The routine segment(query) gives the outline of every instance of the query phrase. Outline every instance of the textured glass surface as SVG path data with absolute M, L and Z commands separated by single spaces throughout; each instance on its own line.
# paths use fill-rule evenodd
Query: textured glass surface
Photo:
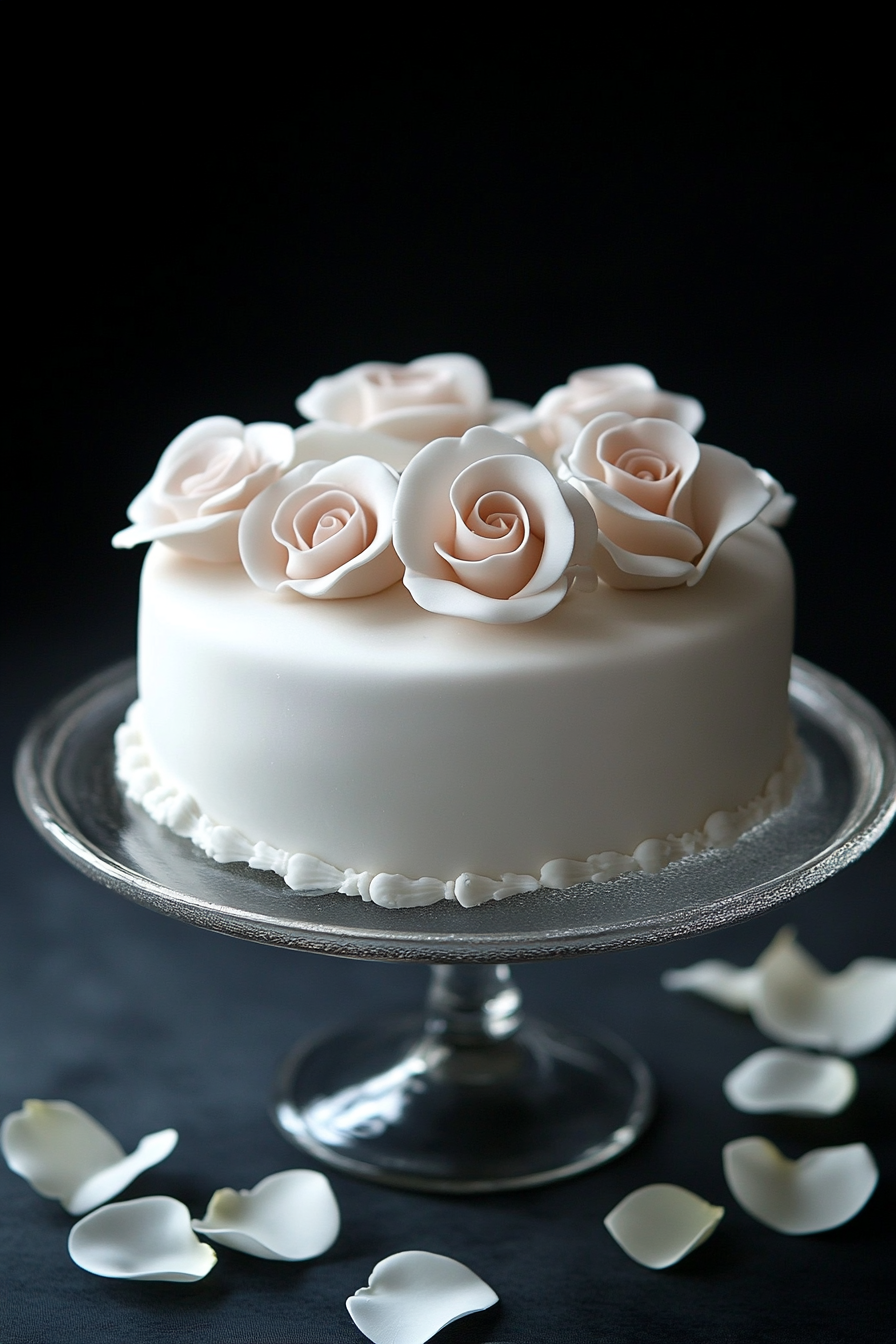
M 77 867 L 127 896 L 164 913 L 232 935 L 336 955 L 439 962 L 466 961 L 506 962 L 601 951 L 686 937 L 757 914 L 820 881 L 862 853 L 883 832 L 893 815 L 896 792 L 896 743 L 889 725 L 863 698 L 829 674 L 795 658 L 791 683 L 791 704 L 807 763 L 792 805 L 745 836 L 732 847 L 679 861 L 657 874 L 628 874 L 600 884 L 585 883 L 563 891 L 542 890 L 469 909 L 448 901 L 417 909 L 389 910 L 350 896 L 293 894 L 275 874 L 255 871 L 242 864 L 220 865 L 151 820 L 144 810 L 123 800 L 113 772 L 113 733 L 137 692 L 133 663 L 113 667 L 55 703 L 33 724 L 20 749 L 17 770 L 18 796 L 38 830 Z

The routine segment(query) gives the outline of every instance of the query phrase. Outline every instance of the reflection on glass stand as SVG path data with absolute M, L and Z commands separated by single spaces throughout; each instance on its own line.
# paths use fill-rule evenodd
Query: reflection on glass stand
M 553 1181 L 608 1161 L 635 1141 L 650 1119 L 652 1088 L 648 1070 L 627 1045 L 605 1033 L 569 1034 L 526 1018 L 507 963 L 633 948 L 691 936 L 761 914 L 832 874 L 865 851 L 885 830 L 896 810 L 896 741 L 891 728 L 865 700 L 829 674 L 795 658 L 789 695 L 806 767 L 792 804 L 729 848 L 672 864 L 659 874 L 630 874 L 605 883 L 515 897 L 469 910 L 447 901 L 420 909 L 386 910 L 344 895 L 289 894 L 277 877 L 238 865 L 218 865 L 123 799 L 113 773 L 113 734 L 137 692 L 133 663 L 111 668 L 54 703 L 32 724 L 19 749 L 15 781 L 24 810 L 43 837 L 79 870 L 152 909 L 221 933 L 328 955 L 431 963 L 433 976 L 423 1012 L 361 1025 L 298 1048 L 284 1065 L 274 1098 L 274 1121 L 289 1139 L 328 1165 L 390 1185 L 459 1193 L 525 1187 Z
M 424 1012 L 349 1030 L 310 1045 L 302 1043 L 285 1063 L 274 1099 L 274 1121 L 289 1139 L 319 1159 L 351 1173 L 393 1185 L 458 1193 L 526 1187 L 550 1182 L 606 1162 L 632 1144 L 650 1121 L 653 1091 L 651 1076 L 642 1060 L 622 1042 L 606 1035 L 584 1037 L 566 1034 L 523 1016 L 521 995 L 507 966 L 435 965 Z

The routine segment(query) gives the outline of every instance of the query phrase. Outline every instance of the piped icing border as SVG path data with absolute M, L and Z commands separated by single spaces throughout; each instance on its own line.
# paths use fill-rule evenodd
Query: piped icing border
M 127 797 L 144 808 L 153 821 L 186 838 L 218 863 L 245 862 L 253 869 L 277 872 L 292 891 L 355 895 L 388 908 L 420 907 L 445 899 L 454 900 L 466 908 L 541 888 L 561 890 L 584 882 L 605 882 L 627 872 L 657 873 L 672 862 L 710 849 L 729 848 L 744 834 L 788 805 L 802 772 L 803 759 L 798 740 L 792 729 L 781 767 L 771 775 L 760 795 L 733 811 L 717 811 L 708 818 L 701 829 L 678 836 L 644 839 L 629 856 L 608 850 L 584 860 L 556 859 L 545 864 L 538 875 L 504 873 L 498 880 L 466 872 L 447 882 L 429 877 L 410 879 L 400 874 L 359 872 L 335 867 L 314 856 L 277 849 L 263 841 L 253 842 L 231 826 L 219 824 L 206 815 L 192 795 L 162 777 L 153 761 L 144 732 L 142 706 L 136 700 L 115 734 L 116 776 L 124 786 Z

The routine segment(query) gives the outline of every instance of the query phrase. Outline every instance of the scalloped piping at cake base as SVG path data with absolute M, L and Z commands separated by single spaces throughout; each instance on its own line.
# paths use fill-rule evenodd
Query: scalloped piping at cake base
M 389 908 L 421 907 L 445 899 L 457 901 L 465 908 L 540 888 L 564 889 L 587 881 L 602 882 L 628 872 L 656 873 L 674 861 L 711 849 L 728 848 L 747 832 L 789 804 L 802 770 L 802 753 L 793 730 L 780 768 L 769 779 L 761 794 L 736 810 L 714 812 L 699 830 L 661 839 L 645 839 L 630 856 L 611 851 L 590 856 L 587 860 L 555 859 L 544 865 L 539 875 L 504 873 L 499 880 L 465 872 L 449 882 L 427 877 L 410 879 L 400 874 L 357 872 L 351 868 L 342 870 L 306 853 L 289 854 L 262 841 L 253 842 L 231 826 L 218 824 L 204 814 L 194 797 L 162 778 L 153 763 L 143 731 L 140 701 L 134 702 L 115 735 L 116 773 L 129 799 L 141 805 L 155 822 L 188 839 L 218 863 L 243 862 L 256 869 L 277 872 L 294 892 L 347 893 Z

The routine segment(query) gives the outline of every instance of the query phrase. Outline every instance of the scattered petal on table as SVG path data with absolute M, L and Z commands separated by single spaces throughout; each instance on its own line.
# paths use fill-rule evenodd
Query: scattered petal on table
M 215 1251 L 197 1238 L 191 1229 L 189 1210 L 181 1202 L 166 1196 L 149 1197 L 108 1205 L 89 1214 L 72 1228 L 68 1242 L 70 1257 L 82 1268 L 98 1276 L 141 1281 L 160 1280 L 191 1283 L 206 1276 L 218 1259 Z
M 723 1082 L 724 1093 L 731 1105 L 740 1111 L 753 1114 L 774 1113 L 801 1115 L 834 1115 L 843 1111 L 855 1095 L 857 1080 L 855 1069 L 848 1061 L 832 1056 L 819 1056 L 802 1051 L 779 1048 L 768 1048 L 751 1055 L 727 1075 Z
M 424 1251 L 404 1251 L 390 1256 L 377 1264 L 371 1273 L 368 1286 L 360 1288 L 345 1304 L 358 1329 L 376 1344 L 423 1344 L 446 1325 L 463 1316 L 486 1309 L 498 1301 L 497 1294 L 469 1268 L 454 1259 Z
M 193 1229 L 226 1246 L 265 1259 L 295 1261 L 310 1259 L 324 1253 L 335 1241 L 340 1229 L 340 1211 L 327 1176 L 313 1170 L 295 1169 L 272 1174 L 261 1181 L 251 1190 L 218 1189 L 212 1196 L 203 1220 L 192 1220 Z
M 838 974 L 829 974 L 796 941 L 794 930 L 783 928 L 756 964 L 761 976 L 751 1008 L 756 1026 L 771 1038 L 788 1044 L 835 1050 L 850 1056 L 866 1053 L 883 1043 L 896 1030 L 896 960 L 870 957 L 860 958 Z
M 863 1208 L 877 1185 L 878 1169 L 870 1151 L 864 1143 L 817 1149 L 791 1162 L 767 1139 L 755 1136 L 732 1141 L 723 1148 L 723 1164 L 727 1182 L 738 1203 L 757 1220 L 780 1232 L 792 1235 L 802 1235 L 826 1231 L 850 1220 Z
M 27 1180 L 39 1194 L 59 1200 L 68 1212 L 78 1215 L 105 1203 L 126 1188 L 138 1175 L 166 1158 L 178 1142 L 177 1130 L 167 1129 L 144 1137 L 132 1154 L 126 1156 L 122 1147 L 111 1134 L 85 1111 L 68 1101 L 46 1101 L 31 1099 L 24 1102 L 23 1109 L 6 1116 L 0 1128 L 0 1147 L 10 1168 Z
M 690 991 L 736 1011 L 748 1012 L 758 985 L 758 972 L 753 968 L 738 968 L 723 960 L 703 960 L 687 968 L 668 970 L 660 976 L 663 987 L 671 991 Z
M 700 1245 L 712 1234 L 724 1214 L 724 1208 L 712 1205 L 686 1189 L 672 1184 L 652 1184 L 634 1191 L 623 1199 L 604 1219 L 604 1225 L 624 1251 L 639 1263 L 653 1269 L 663 1269 L 675 1264 Z

